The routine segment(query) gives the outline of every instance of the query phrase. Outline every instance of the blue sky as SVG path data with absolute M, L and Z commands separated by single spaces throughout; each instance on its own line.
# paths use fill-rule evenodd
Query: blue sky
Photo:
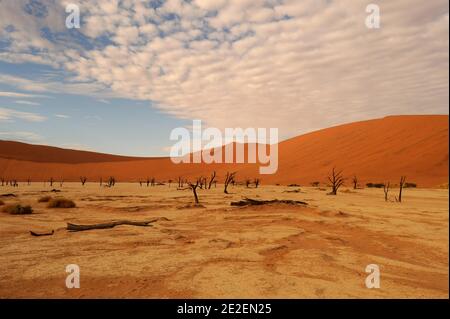
M 181 126 L 189 127 L 194 119 L 202 119 L 206 125 L 223 129 L 227 127 L 278 128 L 282 139 L 338 124 L 398 114 L 448 114 L 448 0 L 414 0 L 379 1 L 381 25 L 380 29 L 368 29 L 365 24 L 367 1 L 293 0 L 162 0 L 158 1 L 104 0 L 20 0 L 16 1 L 0 0 L 0 138 L 126 155 L 147 156 L 165 156 L 171 144 L 169 137 L 171 130 Z M 67 29 L 65 8 L 68 3 L 75 3 L 80 7 L 81 29 Z
M 77 94 L 61 94 L 50 92 L 33 92 L 17 90 L 14 86 L 0 83 L 0 92 L 13 92 L 33 95 L 30 97 L 0 96 L 0 108 L 5 108 L 25 113 L 38 114 L 46 119 L 40 120 L 29 120 L 17 117 L 7 120 L 1 121 L 1 131 L 12 133 L 0 135 L 0 139 L 12 139 L 26 142 L 95 151 L 115 154 L 141 156 L 167 156 L 167 147 L 172 143 L 169 139 L 170 132 L 175 127 L 189 126 L 190 122 L 171 116 L 152 106 L 150 101 L 118 98 L 105 99 Z M 42 78 L 51 71 L 53 79 L 60 75 L 49 67 L 37 64 L 15 64 L 0 62 L 0 70 L 6 74 L 35 79 Z M 32 135 L 21 135 L 20 132 L 32 132 Z

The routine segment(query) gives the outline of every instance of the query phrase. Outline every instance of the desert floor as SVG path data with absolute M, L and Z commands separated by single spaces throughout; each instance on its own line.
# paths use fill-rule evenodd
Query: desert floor
M 199 190 L 200 201 L 206 208 L 191 207 L 193 198 L 191 190 L 176 190 L 176 184 L 143 188 L 136 184 L 118 184 L 113 188 L 102 188 L 97 184 L 65 183 L 58 194 L 49 192 L 50 187 L 35 182 L 32 186 L 0 187 L 0 194 L 13 193 L 18 197 L 0 197 L 7 204 L 18 202 L 33 205 L 33 215 L 11 215 L 0 212 L 0 297 L 75 298 L 99 297 L 154 298 L 346 298 L 428 297 L 448 298 L 449 230 L 448 190 L 430 189 L 405 189 L 402 203 L 384 201 L 382 189 L 343 190 L 336 196 L 328 196 L 324 189 L 300 186 L 301 192 L 291 192 L 298 187 L 264 186 L 257 189 L 241 186 L 231 187 L 229 196 L 224 194 L 220 184 L 217 189 Z M 87 224 L 123 219 L 145 221 L 157 217 L 166 217 L 147 227 L 122 225 L 111 229 L 70 232 L 65 229 L 67 222 Z M 260 199 L 289 199 L 306 201 L 309 205 L 305 207 L 283 204 L 243 207 L 230 207 L 230 202 L 245 197 Z M 37 199 L 43 195 L 62 196 L 76 201 L 77 208 L 63 209 L 48 209 L 45 203 L 37 203 Z M 365 285 L 367 264 L 378 264 L 381 272 L 381 289 L 368 289 Z M 80 268 L 81 288 L 66 289 L 67 264 L 77 264 Z M 56 234 L 45 237 L 32 237 L 28 231 L 52 231 Z M 398 190 L 391 189 L 392 200 Z

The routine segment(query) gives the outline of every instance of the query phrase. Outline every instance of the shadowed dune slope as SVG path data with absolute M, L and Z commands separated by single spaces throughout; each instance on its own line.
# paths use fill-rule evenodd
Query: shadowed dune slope
M 357 176 L 361 183 L 391 181 L 391 185 L 397 183 L 401 175 L 406 175 L 409 182 L 414 182 L 423 187 L 437 186 L 448 183 L 448 146 L 449 138 L 448 115 L 419 115 L 415 116 L 390 116 L 385 118 L 352 123 L 329 128 L 306 134 L 279 143 L 279 163 L 277 173 L 272 175 L 261 175 L 262 182 L 269 184 L 305 184 L 315 181 L 326 182 L 327 173 L 334 166 L 343 171 L 348 183 L 353 175 Z M 217 171 L 220 183 L 227 170 L 238 171 L 237 180 L 257 177 L 259 164 L 173 164 L 169 158 L 137 158 L 62 149 L 48 146 L 32 145 L 16 142 L 0 141 L 0 177 L 22 180 L 29 178 L 36 181 L 47 180 L 51 177 L 68 181 L 77 181 L 80 175 L 87 176 L 89 181 L 98 180 L 102 177 L 114 176 L 118 181 L 137 181 L 151 176 L 160 180 L 177 179 L 179 175 L 188 178 L 209 175 L 213 170 Z

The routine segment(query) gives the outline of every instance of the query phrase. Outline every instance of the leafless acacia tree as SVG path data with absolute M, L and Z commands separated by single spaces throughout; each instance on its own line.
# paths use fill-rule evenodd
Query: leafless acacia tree
M 388 183 L 384 183 L 383 187 L 384 193 L 384 198 L 387 203 L 388 199 L 388 194 L 390 187 L 390 182 L 386 182 Z
M 0 178 L 1 182 L 1 186 L 4 186 L 5 180 L 3 177 Z
M 87 177 L 83 176 L 81 178 L 80 176 L 80 180 L 83 187 L 84 186 L 87 180 Z
M 255 188 L 259 188 L 258 187 L 260 183 L 260 179 L 259 178 L 255 178 L 254 182 L 255 186 Z
M 358 180 L 356 175 L 354 175 L 352 179 L 353 187 L 353 189 L 357 189 L 358 185 Z
M 332 187 L 332 191 L 329 193 L 327 194 L 332 195 L 337 195 L 337 192 L 341 185 L 342 186 L 344 182 L 344 179 L 342 175 L 342 171 L 336 171 L 335 167 L 334 166 L 331 173 L 332 174 L 328 176 L 328 180 L 330 181 Z
M 199 183 L 198 187 L 201 189 L 203 189 L 203 176 L 199 176 L 201 177 L 197 178 L 198 183 Z M 189 186 L 189 181 L 188 184 Z
M 53 186 L 53 181 L 54 183 L 53 177 L 51 177 L 49 182 L 51 187 Z
M 211 177 L 208 185 L 208 189 L 211 189 L 213 183 L 214 183 L 216 176 L 216 171 L 214 171 L 211 175 Z
M 236 172 L 231 173 L 227 172 L 224 183 L 224 193 L 227 194 L 228 194 L 227 188 L 230 183 L 234 183 L 234 179 L 236 174 Z
M 112 176 L 111 176 L 108 181 L 108 187 L 111 187 L 115 186 L 116 181 L 114 177 Z
M 198 187 L 200 182 L 199 179 L 197 179 L 195 184 L 194 184 L 190 182 L 188 182 L 188 184 L 192 191 L 193 191 L 195 203 L 197 206 L 199 203 L 199 201 L 197 193 L 197 187 Z
M 402 200 L 402 191 L 406 180 L 406 176 L 401 176 L 399 186 L 399 191 L 398 202 L 401 202 Z

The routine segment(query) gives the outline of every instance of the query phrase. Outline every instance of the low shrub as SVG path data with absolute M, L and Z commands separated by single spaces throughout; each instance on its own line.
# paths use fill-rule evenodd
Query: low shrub
M 320 184 L 320 182 L 316 181 L 314 182 L 313 183 L 312 181 L 311 186 L 315 187 L 318 187 Z
M 417 186 L 417 184 L 415 183 L 410 183 L 406 182 L 404 186 L 406 188 L 416 188 Z
M 26 205 L 28 206 L 23 206 L 19 204 L 10 204 L 12 205 L 7 205 L 3 207 L 2 211 L 13 215 L 18 215 L 31 214 L 33 211 L 31 207 L 32 206 Z
M 64 198 L 53 198 L 48 201 L 48 208 L 72 208 L 76 207 L 75 203 L 71 200 Z
M 52 197 L 50 196 L 44 196 L 38 199 L 39 204 L 40 203 L 46 203 L 50 201 Z
M 383 188 L 385 185 L 382 183 L 368 183 L 367 182 L 366 187 L 371 188 Z

